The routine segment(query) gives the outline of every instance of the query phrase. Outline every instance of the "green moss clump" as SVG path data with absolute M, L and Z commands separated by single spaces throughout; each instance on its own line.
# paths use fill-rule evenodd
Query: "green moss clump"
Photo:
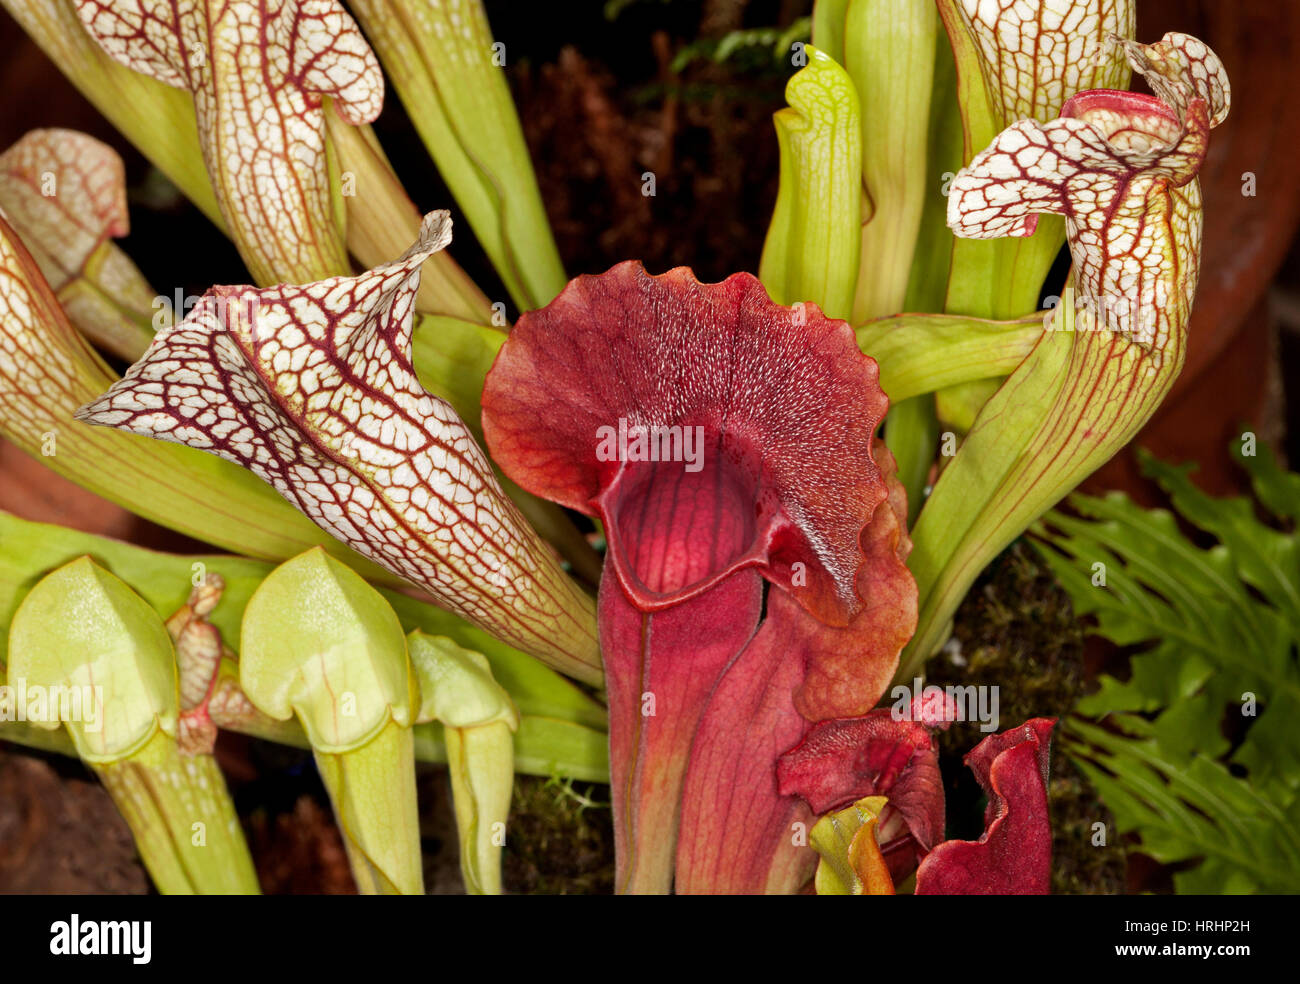
M 520 775 L 516 777 L 503 861 L 504 888 L 510 894 L 612 894 L 614 884 L 614 845 L 608 786 L 569 782 Z

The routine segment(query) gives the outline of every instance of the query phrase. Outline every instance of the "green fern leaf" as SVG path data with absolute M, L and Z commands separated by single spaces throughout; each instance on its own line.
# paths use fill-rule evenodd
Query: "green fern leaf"
M 1188 865 L 1174 875 L 1178 892 L 1300 892 L 1300 730 L 1295 726 L 1300 709 L 1300 544 L 1295 527 L 1300 515 L 1300 476 L 1283 470 L 1266 448 L 1260 454 L 1236 458 L 1249 473 L 1255 498 L 1214 498 L 1195 488 L 1187 466 L 1174 466 L 1142 454 L 1143 470 L 1163 487 L 1182 521 L 1218 542 L 1199 547 L 1169 510 L 1142 510 L 1122 494 L 1070 497 L 1073 514 L 1053 513 L 1034 530 L 1052 549 L 1041 550 L 1080 615 L 1093 618 L 1096 633 L 1123 647 L 1136 647 L 1127 681 L 1104 675 L 1097 691 L 1078 702 L 1063 743 L 1113 811 L 1122 832 L 1138 834 L 1143 851 L 1163 863 Z

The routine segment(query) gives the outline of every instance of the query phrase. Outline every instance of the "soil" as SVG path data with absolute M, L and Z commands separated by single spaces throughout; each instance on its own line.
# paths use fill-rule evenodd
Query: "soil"
M 139 861 L 130 832 L 106 791 L 79 761 L 25 750 L 11 752 L 0 742 L 0 893 L 48 894 L 143 894 L 151 890 L 147 874 Z

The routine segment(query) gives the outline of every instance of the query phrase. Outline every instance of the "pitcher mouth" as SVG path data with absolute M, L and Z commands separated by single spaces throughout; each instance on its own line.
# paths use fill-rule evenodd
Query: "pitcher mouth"
M 1177 144 L 1184 131 L 1184 124 L 1167 104 L 1152 95 L 1106 90 L 1089 90 L 1075 94 L 1062 106 L 1061 117 L 1076 118 L 1090 124 L 1116 152 L 1123 154 L 1138 154 L 1168 150 Z
M 717 437 L 709 445 L 701 468 L 694 472 L 673 461 L 623 461 L 613 479 L 593 502 L 606 530 L 609 558 L 625 593 L 642 612 L 661 611 L 698 596 L 742 569 L 767 566 L 779 513 L 761 488 L 761 463 L 756 455 Z

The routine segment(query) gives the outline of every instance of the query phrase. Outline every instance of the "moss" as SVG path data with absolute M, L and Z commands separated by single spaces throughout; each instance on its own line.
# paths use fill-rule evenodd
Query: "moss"
M 1065 717 L 1084 690 L 1083 635 L 1068 597 L 1030 547 L 1019 541 L 997 558 L 976 581 L 955 616 L 954 639 L 928 666 L 927 683 L 999 687 L 999 731 L 1019 724 L 1032 717 Z M 1124 850 L 1117 843 L 1101 849 L 1092 845 L 1093 823 L 1102 822 L 1113 833 L 1115 822 L 1090 785 L 1064 756 L 1055 754 L 1049 794 L 1053 823 L 1053 892 L 1075 894 L 1123 892 L 1125 872 Z M 961 759 L 983 736 L 976 723 L 958 723 L 941 736 L 941 762 L 948 798 L 949 836 L 978 837 L 984 805 L 982 792 Z
M 504 888 L 511 894 L 612 894 L 614 881 L 614 850 L 608 786 L 517 776 L 503 859 Z
M 1053 773 L 1049 789 L 1053 821 L 1053 891 L 1058 894 L 1121 894 L 1125 892 L 1127 861 L 1125 844 L 1119 841 L 1114 817 L 1099 799 L 1095 790 L 1070 759 L 1058 754 L 1053 760 Z M 1107 842 L 1104 846 L 1093 846 L 1094 823 L 1104 823 Z

